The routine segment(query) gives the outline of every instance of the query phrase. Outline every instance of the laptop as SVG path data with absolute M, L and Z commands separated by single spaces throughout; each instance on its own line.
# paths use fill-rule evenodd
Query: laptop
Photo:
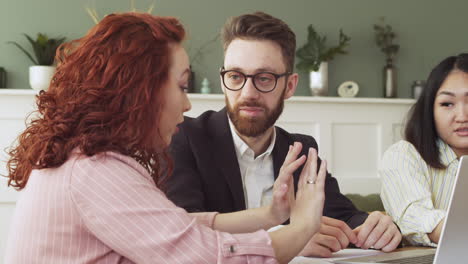
M 442 229 L 440 240 L 437 249 L 419 249 L 394 252 L 372 256 L 343 259 L 333 262 L 339 264 L 375 263 L 426 264 L 437 264 L 460 263 L 466 262 L 466 258 L 468 258 L 468 228 L 466 219 L 468 218 L 467 202 L 468 194 L 465 193 L 468 191 L 468 156 L 462 156 L 458 168 L 454 186 L 443 228 Z

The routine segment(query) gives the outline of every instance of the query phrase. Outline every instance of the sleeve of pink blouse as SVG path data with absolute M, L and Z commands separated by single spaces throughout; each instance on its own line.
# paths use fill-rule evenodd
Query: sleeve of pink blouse
M 215 231 L 210 228 L 216 213 L 201 214 L 196 217 L 191 216 L 168 200 L 165 196 L 155 185 L 148 173 L 133 159 L 113 153 L 108 153 L 89 158 L 78 159 L 75 163 L 70 181 L 70 189 L 71 197 L 85 225 L 93 235 L 115 251 L 136 263 L 153 263 L 163 261 L 169 263 L 276 263 L 269 235 L 266 231 L 261 230 L 254 233 L 242 234 L 231 234 Z
M 189 213 L 190 216 L 195 217 L 196 220 L 199 224 L 207 226 L 213 228 L 214 222 L 214 220 L 215 216 L 219 213 L 215 212 L 198 212 L 196 213 Z

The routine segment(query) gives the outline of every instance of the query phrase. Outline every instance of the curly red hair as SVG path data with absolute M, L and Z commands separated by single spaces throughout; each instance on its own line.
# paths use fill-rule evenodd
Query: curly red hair
M 157 126 L 162 109 L 161 88 L 168 79 L 170 65 L 171 45 L 181 43 L 185 36 L 184 28 L 177 19 L 169 17 L 160 17 L 139 13 L 109 14 L 82 38 L 62 45 L 56 55 L 58 66 L 48 90 L 40 92 L 36 98 L 38 117 L 30 122 L 25 131 L 19 136 L 17 145 L 8 151 L 10 158 L 7 163 L 9 175 L 8 185 L 20 189 L 26 186 L 32 169 L 54 168 L 63 164 L 68 158 L 72 150 L 77 148 L 84 154 L 91 156 L 102 152 L 113 151 L 132 157 L 148 170 L 157 184 L 161 184 L 163 171 L 170 170 L 170 162 Z

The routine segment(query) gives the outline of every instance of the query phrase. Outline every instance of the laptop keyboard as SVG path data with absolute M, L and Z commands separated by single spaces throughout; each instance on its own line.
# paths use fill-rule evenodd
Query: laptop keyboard
M 408 264 L 432 264 L 434 260 L 435 254 L 429 254 L 431 255 L 426 255 L 413 257 L 409 257 L 401 259 L 395 260 L 380 261 L 376 263 L 389 263 Z

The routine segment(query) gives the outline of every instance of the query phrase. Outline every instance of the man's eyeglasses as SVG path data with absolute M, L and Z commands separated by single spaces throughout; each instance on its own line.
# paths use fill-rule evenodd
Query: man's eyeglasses
M 243 73 L 239 71 L 233 70 L 226 70 L 222 66 L 220 73 L 224 86 L 228 89 L 232 91 L 237 91 L 243 88 L 248 78 L 252 79 L 254 86 L 257 90 L 263 93 L 267 93 L 273 91 L 276 87 L 278 79 L 284 76 L 290 75 L 290 72 L 286 72 L 282 74 L 278 74 L 270 72 L 260 72 L 255 74 L 249 75 Z

